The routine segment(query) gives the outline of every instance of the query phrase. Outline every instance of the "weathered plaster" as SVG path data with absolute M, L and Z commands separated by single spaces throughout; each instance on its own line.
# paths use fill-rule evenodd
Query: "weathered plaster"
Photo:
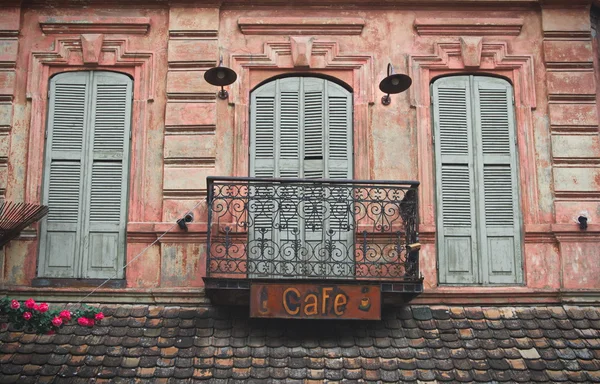
M 127 258 L 129 262 L 193 206 L 195 218 L 187 233 L 176 228 L 127 267 L 127 291 L 136 293 L 159 289 L 177 293 L 183 287 L 202 287 L 206 259 L 206 175 L 241 176 L 248 175 L 249 93 L 257 84 L 279 75 L 299 72 L 331 76 L 354 89 L 354 123 L 355 179 L 420 179 L 421 267 L 427 291 L 422 301 L 505 300 L 532 302 L 559 300 L 559 290 L 596 290 L 600 285 L 600 267 L 597 262 L 600 227 L 600 145 L 598 134 L 597 44 L 592 43 L 588 8 L 575 6 L 530 6 L 532 2 L 504 2 L 488 10 L 462 1 L 460 8 L 442 1 L 433 8 L 412 3 L 397 7 L 373 7 L 368 1 L 355 8 L 307 7 L 295 4 L 257 8 L 226 0 L 225 5 L 162 4 L 152 8 L 91 5 L 87 8 L 2 8 L 0 22 L 0 194 L 16 200 L 40 201 L 48 80 L 52 74 L 68 70 L 105 69 L 129 73 L 135 80 Z M 521 287 L 438 287 L 433 168 L 429 84 L 436 76 L 466 73 L 491 74 L 507 78 L 514 86 L 524 246 L 525 285 Z M 4 283 L 25 290 L 36 273 L 37 241 L 20 239 L 6 248 Z M 391 106 L 381 105 L 377 84 L 385 77 L 388 63 L 414 79 L 409 92 L 392 96 Z M 203 80 L 204 71 L 218 63 L 219 57 L 238 73 L 238 81 L 227 88 L 230 94 L 228 101 L 215 98 L 216 89 Z M 580 231 L 575 220 L 582 211 L 591 219 L 587 232 Z

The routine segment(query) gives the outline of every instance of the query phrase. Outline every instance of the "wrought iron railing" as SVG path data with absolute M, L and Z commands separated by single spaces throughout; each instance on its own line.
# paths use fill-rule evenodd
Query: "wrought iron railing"
M 419 279 L 418 250 L 410 246 L 418 242 L 418 181 L 372 181 L 313 179 L 216 178 L 208 177 L 208 206 L 207 277 L 260 279 L 269 278 L 292 279 L 377 279 L 411 281 Z

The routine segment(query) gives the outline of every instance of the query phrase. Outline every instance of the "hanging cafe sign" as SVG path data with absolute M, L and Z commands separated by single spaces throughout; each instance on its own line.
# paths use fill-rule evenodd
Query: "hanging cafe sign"
M 381 293 L 379 285 L 320 284 L 291 283 L 283 284 L 256 283 L 251 285 L 250 317 L 269 318 L 316 319 L 348 319 L 379 320 L 381 316 Z

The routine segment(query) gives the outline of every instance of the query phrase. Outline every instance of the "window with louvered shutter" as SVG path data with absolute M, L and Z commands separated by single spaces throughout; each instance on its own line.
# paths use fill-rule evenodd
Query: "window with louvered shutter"
M 50 92 L 44 182 L 44 202 L 49 205 L 50 212 L 42 224 L 40 238 L 40 277 L 102 278 L 114 276 L 123 264 L 125 251 L 126 204 L 128 177 L 132 82 L 130 78 L 121 74 L 109 72 L 71 72 L 54 76 L 50 84 Z
M 251 125 L 250 172 L 251 177 L 300 178 L 312 179 L 330 178 L 347 179 L 352 178 L 352 94 L 339 85 L 324 79 L 307 77 L 289 77 L 266 83 L 251 93 Z M 295 240 L 312 243 L 316 249 L 322 241 L 323 225 L 345 228 L 340 235 L 351 241 L 352 235 L 348 228 L 349 213 L 348 204 L 341 204 L 331 212 L 325 212 L 326 207 L 321 203 L 324 190 L 316 186 L 299 190 L 294 186 L 278 188 L 278 196 L 273 196 L 274 191 L 265 186 L 252 188 L 249 205 L 255 225 L 249 239 L 251 243 L 259 240 L 264 233 L 256 233 L 261 226 L 272 228 L 274 224 L 280 229 L 266 234 L 281 252 L 285 252 L 286 247 L 292 247 Z M 256 262 L 257 269 L 266 271 L 274 269 L 261 262 Z M 330 218 L 325 223 L 323 218 L 326 214 Z
M 455 284 L 514 284 L 522 281 L 521 258 L 520 222 L 518 207 L 517 177 L 514 121 L 512 99 L 512 87 L 503 79 L 473 76 L 455 76 L 438 79 L 432 87 L 436 168 L 436 176 L 439 272 L 440 283 Z

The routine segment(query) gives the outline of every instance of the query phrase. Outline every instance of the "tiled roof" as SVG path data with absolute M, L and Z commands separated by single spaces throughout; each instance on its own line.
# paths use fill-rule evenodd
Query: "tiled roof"
M 253 382 L 414 382 L 418 381 L 501 382 L 600 382 L 600 307 L 555 306 L 551 307 L 435 307 L 417 306 L 384 310 L 382 321 L 249 320 L 247 308 L 112 306 L 102 308 L 107 316 L 102 325 L 91 329 L 78 326 L 65 326 L 59 334 L 39 336 L 10 331 L 0 332 L 0 383 L 88 383 L 94 377 L 96 383 L 163 382 L 183 383 L 201 381 L 220 383 Z

